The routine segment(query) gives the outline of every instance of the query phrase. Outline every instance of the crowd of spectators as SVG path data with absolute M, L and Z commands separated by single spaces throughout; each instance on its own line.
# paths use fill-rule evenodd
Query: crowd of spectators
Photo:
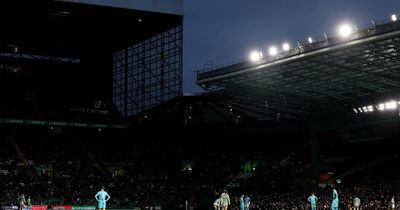
M 7 133 L 0 137 L 0 198 L 3 205 L 16 203 L 17 196 L 21 193 L 31 197 L 34 204 L 50 205 L 54 204 L 95 205 L 94 194 L 99 190 L 100 186 L 104 186 L 112 198 L 107 205 L 111 208 L 123 208 L 159 206 L 163 209 L 185 209 L 186 201 L 190 209 L 211 209 L 214 200 L 219 197 L 223 189 L 228 189 L 232 199 L 231 210 L 239 209 L 238 197 L 243 194 L 251 195 L 252 209 L 309 209 L 307 198 L 313 191 L 318 198 L 318 209 L 329 209 L 332 198 L 332 191 L 328 184 L 310 185 L 308 156 L 306 144 L 302 143 L 288 147 L 285 143 L 261 148 L 257 145 L 249 146 L 244 149 L 241 145 L 227 145 L 226 141 L 214 145 L 189 142 L 184 145 L 169 141 L 163 142 L 151 139 L 147 141 L 134 141 L 139 136 L 131 136 L 122 134 L 79 131 L 75 130 L 63 131 L 39 128 Z M 339 195 L 340 209 L 350 209 L 354 197 L 360 198 L 362 209 L 387 209 L 393 196 L 399 201 L 398 185 L 395 184 L 400 171 L 397 165 L 399 157 L 395 153 L 388 155 L 378 163 L 352 173 L 343 178 L 341 183 L 335 182 Z M 227 149 L 221 149 L 225 145 Z

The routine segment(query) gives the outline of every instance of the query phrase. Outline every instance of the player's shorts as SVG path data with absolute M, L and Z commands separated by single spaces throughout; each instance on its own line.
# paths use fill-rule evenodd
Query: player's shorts
M 104 201 L 99 201 L 98 204 L 98 208 L 101 209 L 106 208 L 106 202 Z
M 338 208 L 338 202 L 339 204 L 338 200 L 333 200 L 332 203 L 332 207 Z

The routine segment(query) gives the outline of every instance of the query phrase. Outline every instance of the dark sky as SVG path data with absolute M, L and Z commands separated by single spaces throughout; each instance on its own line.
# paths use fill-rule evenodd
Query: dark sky
M 266 56 L 268 47 L 272 45 L 280 46 L 284 41 L 288 41 L 293 47 L 297 41 L 306 41 L 307 37 L 322 38 L 324 33 L 335 36 L 338 26 L 343 22 L 348 22 L 358 26 L 368 25 L 373 20 L 378 21 L 390 18 L 391 14 L 400 13 L 400 0 L 184 0 L 184 93 L 194 93 L 202 91 L 195 83 L 195 76 L 193 70 L 213 65 L 214 66 L 235 61 L 241 59 L 247 58 L 249 53 L 254 49 L 262 50 Z

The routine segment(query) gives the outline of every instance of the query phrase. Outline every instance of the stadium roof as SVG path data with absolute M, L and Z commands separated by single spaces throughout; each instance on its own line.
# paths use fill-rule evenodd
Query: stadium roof
M 44 55 L 53 55 L 69 57 L 80 57 L 84 54 L 89 55 L 114 52 L 119 49 L 134 44 L 175 26 L 181 25 L 182 21 L 182 14 L 162 13 L 164 7 L 168 3 L 158 4 L 154 11 L 149 11 L 152 4 L 144 4 L 137 1 L 128 8 L 123 8 L 122 5 L 109 5 L 101 6 L 103 1 L 80 1 L 86 4 L 51 0 L 32 1 L 14 0 L 5 0 L 0 2 L 0 23 L 2 27 L 2 33 L 0 33 L 0 51 L 4 52 L 18 50 L 18 52 L 27 54 Z M 178 13 L 179 9 L 179 1 L 167 1 L 170 2 L 175 2 L 178 9 L 173 13 Z M 137 11 L 132 8 L 136 5 L 138 6 Z M 168 7 L 164 11 L 169 12 Z M 110 1 L 115 3 L 120 1 Z
M 311 113 L 334 113 L 353 110 L 353 108 L 367 103 L 378 104 L 380 100 L 384 100 L 388 98 L 398 99 L 400 88 L 400 21 L 392 21 L 376 24 L 356 31 L 346 39 L 342 37 L 331 37 L 311 43 L 301 43 L 298 47 L 287 52 L 283 52 L 275 56 L 263 58 L 259 62 L 244 61 L 197 72 L 197 83 L 211 94 L 215 101 L 237 109 L 262 120 L 272 116 L 283 118 L 294 118 L 307 116 Z
M 183 15 L 183 0 L 151 0 L 153 1 L 145 0 L 132 0 L 128 1 L 124 0 L 56 0 L 58 1 L 71 2 L 75 3 L 88 4 L 94 5 L 111 7 L 127 9 L 147 11 L 154 12 L 172 14 L 179 15 Z

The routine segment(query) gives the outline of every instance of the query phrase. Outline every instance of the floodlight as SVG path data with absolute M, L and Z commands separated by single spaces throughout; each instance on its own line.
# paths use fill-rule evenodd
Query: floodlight
M 392 101 L 385 103 L 385 108 L 390 110 L 398 108 L 397 107 L 397 103 L 395 101 Z
M 263 56 L 262 52 L 260 51 L 254 51 L 250 53 L 250 60 L 254 62 L 258 62 Z
M 397 17 L 394 13 L 392 16 L 391 14 L 391 18 L 393 22 L 397 21 Z
M 378 106 L 378 110 L 382 111 L 385 110 L 385 105 L 383 104 L 379 104 Z
M 371 105 L 367 106 L 369 112 L 373 112 L 373 107 L 374 106 Z
M 289 43 L 285 42 L 282 46 L 283 51 L 289 51 L 290 50 L 290 46 Z
M 314 42 L 313 41 L 312 37 L 310 37 L 309 36 L 308 41 L 310 44 Z
M 366 112 L 368 112 L 368 108 L 367 107 L 363 107 L 363 111 Z
M 350 25 L 346 24 L 339 27 L 339 32 L 340 36 L 345 38 L 349 36 L 353 33 L 353 29 Z
M 278 54 L 278 49 L 275 47 L 273 46 L 269 48 L 269 54 L 270 56 L 274 56 Z

